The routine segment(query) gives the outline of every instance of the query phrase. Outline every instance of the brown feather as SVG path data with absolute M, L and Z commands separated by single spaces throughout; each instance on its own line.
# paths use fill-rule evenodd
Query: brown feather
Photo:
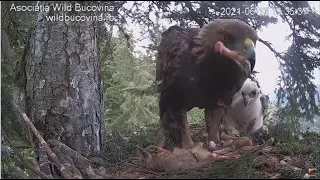
M 169 72 L 168 72 L 170 68 L 175 67 L 182 59 L 183 61 L 182 56 L 187 50 L 189 46 L 193 39 L 190 35 L 194 30 L 193 34 L 196 35 L 199 31 L 199 29 L 191 29 L 193 28 L 188 29 L 177 26 L 172 26 L 162 34 L 162 40 L 159 46 L 158 51 L 156 62 L 156 80 L 161 80 L 163 76 L 167 76 Z
M 204 26 L 196 37 L 195 40 L 196 47 L 194 48 L 193 49 L 192 53 L 197 55 L 197 60 L 199 61 L 204 60 L 204 57 L 211 51 L 215 48 L 215 42 L 222 41 L 224 41 L 224 35 L 227 34 L 235 36 L 239 41 L 243 42 L 247 37 L 251 39 L 255 44 L 258 39 L 258 37 L 254 29 L 246 24 L 242 21 L 235 19 L 217 19 L 213 21 Z M 243 48 L 242 43 L 239 43 L 240 46 L 233 50 L 242 50 Z M 249 36 L 244 36 L 247 35 Z

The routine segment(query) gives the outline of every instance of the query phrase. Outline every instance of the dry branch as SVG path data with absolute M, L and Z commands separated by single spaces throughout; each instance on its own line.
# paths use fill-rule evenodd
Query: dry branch
M 280 53 L 276 51 L 274 47 L 273 48 L 271 43 L 260 38 L 259 37 L 259 41 L 269 48 L 276 56 L 282 59 L 284 59 L 284 58 Z
M 14 103 L 13 102 L 13 107 L 21 114 L 23 118 L 31 129 L 32 131 L 35 135 L 43 147 L 44 147 L 48 154 L 51 158 L 55 165 L 59 170 L 64 178 L 71 179 L 77 178 L 72 175 L 72 173 L 68 170 L 67 171 L 66 167 L 62 164 L 61 163 L 57 157 L 53 152 L 46 142 L 42 137 L 39 132 L 35 127 L 33 124 L 24 112 Z
M 100 176 L 95 173 L 93 169 L 90 165 L 90 161 L 86 158 L 81 155 L 81 154 L 67 146 L 59 141 L 52 139 L 48 140 L 48 142 L 50 145 L 56 148 L 63 154 L 68 156 L 72 158 L 75 165 L 80 171 L 81 173 L 85 175 L 90 179 L 102 179 L 104 178 Z
M 48 176 L 42 172 L 38 169 L 33 166 L 32 163 L 31 163 L 24 159 L 19 155 L 18 156 L 17 154 L 18 158 L 14 157 L 13 159 L 17 164 L 18 162 L 23 164 L 24 167 L 28 169 L 33 173 L 38 176 L 42 179 L 55 179 L 51 176 Z
M 80 172 L 75 166 L 71 157 L 67 155 L 62 153 L 57 147 L 53 147 L 55 148 L 52 148 L 53 152 L 59 157 L 59 159 L 64 166 L 78 179 L 83 179 L 83 178 Z
M 114 165 L 107 162 L 103 159 L 99 157 L 93 157 L 89 158 L 89 160 L 91 164 L 92 166 L 92 164 L 95 165 L 102 167 L 107 167 L 114 166 Z
M 271 146 L 274 142 L 275 139 L 272 137 L 271 138 L 267 140 L 264 144 L 258 147 L 254 150 L 254 152 L 259 153 L 263 151 L 266 147 Z

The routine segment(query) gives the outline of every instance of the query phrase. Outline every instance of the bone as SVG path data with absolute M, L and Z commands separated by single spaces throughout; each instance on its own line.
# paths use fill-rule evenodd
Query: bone
M 214 149 L 216 146 L 216 144 L 212 141 L 209 142 L 209 147 L 210 149 Z
M 212 158 L 215 160 L 224 160 L 229 159 L 227 160 L 232 159 L 236 159 L 240 157 L 239 155 L 228 155 L 230 156 L 215 154 L 217 153 L 211 153 Z

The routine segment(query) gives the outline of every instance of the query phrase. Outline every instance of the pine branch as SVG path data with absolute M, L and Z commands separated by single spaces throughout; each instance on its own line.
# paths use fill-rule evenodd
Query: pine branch
M 282 59 L 284 59 L 284 58 L 280 53 L 276 51 L 274 47 L 272 47 L 272 44 L 268 41 L 263 40 L 260 38 L 259 37 L 259 41 L 269 48 L 276 56 Z
M 207 23 L 203 18 L 199 17 L 199 15 L 193 10 L 192 5 L 190 1 L 185 1 L 184 3 L 187 8 L 188 8 L 190 16 L 199 26 L 201 28 Z

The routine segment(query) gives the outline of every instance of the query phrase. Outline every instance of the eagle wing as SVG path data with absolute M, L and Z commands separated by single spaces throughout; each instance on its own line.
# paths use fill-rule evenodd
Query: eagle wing
M 162 33 L 162 39 L 160 44 L 158 48 L 158 52 L 156 62 L 156 80 L 159 81 L 166 77 L 171 75 L 180 67 L 182 63 L 181 61 L 184 61 L 186 56 L 190 55 L 190 51 L 188 51 L 189 47 L 193 40 L 193 37 L 197 34 L 198 30 L 194 28 L 185 28 L 178 26 L 172 26 Z

